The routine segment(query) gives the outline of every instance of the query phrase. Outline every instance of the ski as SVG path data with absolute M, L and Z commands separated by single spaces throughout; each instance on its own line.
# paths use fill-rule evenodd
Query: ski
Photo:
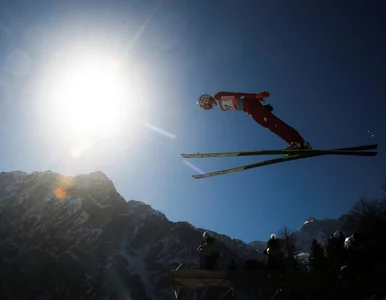
M 368 150 L 372 150 L 377 148 L 377 144 L 370 144 L 372 145 L 367 145 L 337 149 L 315 150 L 317 149 L 305 150 L 257 150 L 249 151 L 229 152 L 207 153 L 185 154 L 180 154 L 184 158 L 203 158 L 226 157 L 247 156 L 264 155 L 279 155 L 286 154 L 290 155 L 297 154 L 324 154 L 343 155 L 366 156 L 372 156 L 376 155 L 376 152 L 358 152 L 361 151 Z
M 309 158 L 319 156 L 331 154 L 327 152 L 327 153 L 321 150 L 319 152 L 295 154 L 289 155 L 282 157 L 274 159 L 262 161 L 254 163 L 227 169 L 216 171 L 204 174 L 192 175 L 193 178 L 198 179 L 210 177 L 227 174 L 246 170 L 273 164 L 301 159 Z M 344 151 L 360 151 L 370 149 L 376 149 L 378 145 L 368 145 L 355 147 L 351 147 L 338 149 L 335 150 Z M 372 154 L 369 156 L 375 156 L 378 152 L 366 152 Z M 360 152 L 356 153 L 359 154 Z

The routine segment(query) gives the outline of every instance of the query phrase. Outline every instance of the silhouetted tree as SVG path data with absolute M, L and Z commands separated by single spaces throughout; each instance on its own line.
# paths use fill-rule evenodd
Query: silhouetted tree
M 345 262 L 344 242 L 345 238 L 342 233 L 336 232 L 335 234 L 327 238 L 324 245 L 325 253 L 327 268 L 330 272 L 337 272 L 342 266 Z
M 309 267 L 311 271 L 325 271 L 327 270 L 326 263 L 327 261 L 325 256 L 323 247 L 318 243 L 316 239 L 313 239 L 311 246 L 310 252 L 309 263 Z
M 361 233 L 365 237 L 366 249 L 366 257 L 369 257 L 368 263 L 377 267 L 381 266 L 386 267 L 386 259 L 385 255 L 386 251 L 386 198 L 379 200 L 363 198 L 355 204 L 349 213 L 350 225 L 355 228 L 357 232 Z
M 287 269 L 292 270 L 299 268 L 300 264 L 298 260 L 296 259 L 296 255 L 299 254 L 298 248 L 297 248 L 295 235 L 291 232 L 288 227 L 284 226 L 282 230 L 279 231 L 279 235 L 280 237 L 283 241 L 283 252 L 285 253 Z

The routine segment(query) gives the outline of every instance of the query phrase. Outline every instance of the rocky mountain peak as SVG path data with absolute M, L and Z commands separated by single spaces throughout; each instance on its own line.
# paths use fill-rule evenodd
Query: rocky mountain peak
M 310 223 L 318 221 L 317 219 L 311 216 L 309 217 L 305 220 L 304 224 Z
M 232 258 L 241 262 L 246 259 L 256 259 L 266 263 L 266 256 L 260 253 L 266 247 L 266 241 L 256 241 L 248 244 L 238 239 L 203 228 L 197 228 L 185 221 L 175 223 L 168 220 L 165 215 L 143 202 L 135 200 L 126 201 L 116 190 L 110 179 L 102 172 L 97 172 L 75 176 L 67 176 L 48 171 L 28 174 L 20 171 L 0 173 L 0 260 L 3 278 L 0 298 L 22 299 L 26 298 L 43 299 L 129 299 L 138 300 L 161 299 L 170 299 L 170 281 L 168 275 L 168 269 L 179 264 L 183 260 L 187 266 L 198 267 L 199 257 L 196 249 L 202 241 L 202 232 L 208 230 L 217 238 L 222 254 L 219 263 L 220 267 L 226 268 Z M 308 253 L 312 238 L 320 239 L 336 231 L 340 224 L 340 220 L 318 220 L 309 217 L 303 226 L 295 234 L 301 251 Z M 22 280 L 27 283 L 21 290 L 16 284 Z

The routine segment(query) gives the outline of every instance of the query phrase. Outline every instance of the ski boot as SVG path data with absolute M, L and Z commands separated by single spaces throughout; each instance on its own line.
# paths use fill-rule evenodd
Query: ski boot
M 309 142 L 302 142 L 304 143 L 296 142 L 291 142 L 289 146 L 283 149 L 286 150 L 311 150 L 312 148 Z

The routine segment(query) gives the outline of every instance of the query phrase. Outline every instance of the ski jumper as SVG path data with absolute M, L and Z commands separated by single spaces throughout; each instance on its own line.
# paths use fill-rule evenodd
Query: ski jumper
M 265 107 L 261 103 L 263 101 L 264 94 L 240 93 L 227 92 L 223 91 L 216 94 L 214 98 L 220 109 L 224 111 L 235 110 L 243 111 L 250 115 L 254 120 L 262 126 L 268 129 L 284 140 L 289 144 L 292 142 L 304 143 L 305 141 L 296 130 L 284 122 L 273 114 Z

